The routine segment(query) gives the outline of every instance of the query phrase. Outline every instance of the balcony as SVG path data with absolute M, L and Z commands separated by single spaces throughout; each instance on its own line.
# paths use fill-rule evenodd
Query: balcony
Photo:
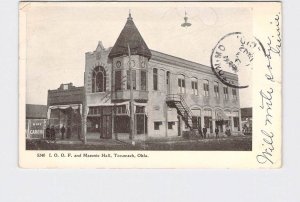
M 112 92 L 112 100 L 130 100 L 130 90 L 124 90 L 120 91 Z M 133 90 L 133 99 L 136 100 L 140 100 L 147 101 L 148 99 L 148 91 L 145 91 Z

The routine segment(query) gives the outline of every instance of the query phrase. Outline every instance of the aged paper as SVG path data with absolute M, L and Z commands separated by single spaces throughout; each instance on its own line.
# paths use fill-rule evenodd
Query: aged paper
M 282 160 L 281 155 L 281 94 L 282 14 L 280 2 L 122 2 L 22 2 L 19 6 L 19 166 L 25 168 L 280 168 Z

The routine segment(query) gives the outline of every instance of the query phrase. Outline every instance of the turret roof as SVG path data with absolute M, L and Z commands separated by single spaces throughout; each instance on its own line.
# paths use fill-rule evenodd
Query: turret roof
M 135 25 L 131 16 L 131 14 L 130 13 L 126 23 L 117 40 L 109 54 L 109 58 L 112 58 L 124 55 L 128 55 L 128 44 L 130 48 L 131 55 L 139 55 L 147 57 L 149 59 L 152 57 L 151 52 L 147 45 L 143 39 L 140 33 Z

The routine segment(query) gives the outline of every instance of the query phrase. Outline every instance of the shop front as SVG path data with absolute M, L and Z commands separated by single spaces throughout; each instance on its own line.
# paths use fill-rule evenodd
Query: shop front
M 56 136 L 56 138 L 63 139 L 62 135 L 61 130 L 64 126 L 65 132 L 64 137 L 67 139 L 81 139 L 81 122 L 82 108 L 82 104 L 71 104 L 69 105 L 53 105 L 48 107 L 47 119 L 48 121 L 47 127 L 52 128 L 50 127 L 54 127 Z

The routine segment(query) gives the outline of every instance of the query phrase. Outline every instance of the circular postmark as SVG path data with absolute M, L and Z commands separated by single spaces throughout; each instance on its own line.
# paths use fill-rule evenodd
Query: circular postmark
M 249 76 L 245 76 L 245 74 L 249 74 L 252 68 L 252 63 L 254 59 L 255 53 L 262 50 L 261 44 L 259 40 L 254 37 L 247 37 L 240 32 L 234 32 L 226 35 L 221 38 L 213 49 L 210 60 L 212 70 L 220 81 L 224 84 L 230 87 L 237 88 L 248 88 L 250 80 L 246 79 L 251 77 Z M 243 79 L 239 79 L 238 83 L 237 83 L 231 79 L 233 73 L 240 77 L 243 73 Z

